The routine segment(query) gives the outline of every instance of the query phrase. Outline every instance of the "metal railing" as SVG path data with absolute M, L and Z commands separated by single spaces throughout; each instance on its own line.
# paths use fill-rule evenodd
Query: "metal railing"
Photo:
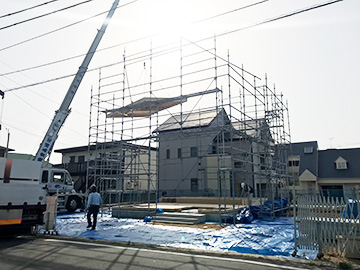
M 359 192 L 344 192 L 344 194 L 353 194 L 350 199 L 348 196 L 345 200 L 343 196 L 336 197 L 326 196 L 319 194 L 297 194 L 295 200 L 295 212 L 294 216 L 296 224 L 298 228 L 298 237 L 295 237 L 295 252 L 298 248 L 318 251 L 318 256 L 322 256 L 325 252 L 332 252 L 343 255 L 358 253 L 360 255 L 359 249 L 360 247 L 360 224 L 359 219 L 360 197 Z

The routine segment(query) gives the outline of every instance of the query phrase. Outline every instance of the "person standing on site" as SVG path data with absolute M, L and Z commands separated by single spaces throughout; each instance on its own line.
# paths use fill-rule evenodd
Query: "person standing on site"
M 97 221 L 97 217 L 99 210 L 100 207 L 102 203 L 102 200 L 100 195 L 97 191 L 96 193 L 96 185 L 95 187 L 94 185 L 90 187 L 90 192 L 91 192 L 88 198 L 87 211 L 88 209 L 87 218 L 88 224 L 87 228 L 92 228 L 92 230 L 95 230 Z M 91 215 L 93 215 L 93 222 L 91 222 Z

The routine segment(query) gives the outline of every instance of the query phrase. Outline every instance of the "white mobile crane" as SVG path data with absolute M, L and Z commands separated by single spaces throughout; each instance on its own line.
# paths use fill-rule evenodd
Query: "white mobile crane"
M 49 157 L 59 132 L 67 117 L 71 113 L 70 105 L 88 68 L 90 62 L 104 34 L 110 20 L 118 6 L 120 0 L 115 0 L 103 24 L 92 43 L 68 90 L 60 107 L 57 111 L 39 148 L 33 161 L 0 158 L 0 233 L 7 232 L 11 230 L 23 228 L 28 229 L 35 225 L 43 223 L 43 214 L 46 208 L 46 196 L 56 193 L 63 199 L 62 205 L 70 211 L 74 211 L 78 208 L 83 207 L 85 194 L 77 194 L 73 189 L 73 183 L 70 175 L 67 171 L 63 169 L 42 167 L 43 161 Z

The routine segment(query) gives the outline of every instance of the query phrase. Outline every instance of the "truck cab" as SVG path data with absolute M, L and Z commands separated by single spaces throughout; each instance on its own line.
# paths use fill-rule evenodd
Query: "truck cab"
M 42 184 L 45 184 L 49 195 L 53 195 L 57 193 L 68 193 L 73 192 L 73 182 L 71 177 L 68 171 L 61 169 L 46 168 L 42 168 L 41 180 Z
M 47 191 L 47 195 L 51 196 L 57 194 L 58 196 L 58 209 L 65 209 L 69 211 L 69 212 L 73 212 L 78 209 L 83 210 L 85 205 L 85 194 L 78 193 L 74 190 L 72 178 L 67 170 L 55 168 L 42 168 L 41 177 L 41 183 L 45 185 L 44 187 Z

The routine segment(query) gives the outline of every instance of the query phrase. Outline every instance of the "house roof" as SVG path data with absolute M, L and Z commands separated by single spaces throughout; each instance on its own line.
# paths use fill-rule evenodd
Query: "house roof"
M 54 150 L 55 153 L 63 153 L 61 154 L 70 153 L 83 152 L 88 151 L 88 146 L 86 145 L 87 146 L 82 146 L 74 147 L 59 149 Z
M 318 177 L 318 146 L 317 141 L 308 141 L 310 142 L 291 143 L 291 151 L 292 155 L 300 156 L 300 162 L 299 175 L 300 175 L 307 169 L 313 174 Z M 313 151 L 311 153 L 307 152 L 306 154 L 305 148 L 311 148 L 311 146 Z
M 215 120 L 218 115 L 220 115 L 219 119 L 223 118 L 227 124 L 229 122 L 228 115 L 224 109 L 216 109 L 206 110 L 188 113 L 183 113 L 181 119 L 181 114 L 174 115 L 170 117 L 162 124 L 159 127 L 156 131 L 161 132 L 167 131 L 171 131 L 183 129 L 206 127 L 210 125 Z M 269 127 L 266 123 L 265 119 L 260 119 L 256 120 L 249 120 L 238 122 L 231 122 L 232 125 L 235 130 L 240 132 L 244 135 L 255 137 L 258 131 L 264 132 L 265 131 L 269 132 Z M 239 135 L 234 134 L 235 137 Z M 264 129 L 265 125 L 267 127 Z M 223 115 L 221 116 L 221 112 Z
M 331 178 L 335 179 L 348 178 L 360 178 L 360 148 L 342 149 L 336 149 L 318 150 L 318 146 L 316 141 L 309 141 L 311 142 L 292 143 L 292 155 L 296 155 L 300 156 L 300 161 L 299 176 L 307 169 L 312 173 L 319 178 Z M 335 161 L 343 160 L 347 161 L 347 169 L 337 169 Z M 312 152 L 307 151 L 312 146 Z
M 66 153 L 71 153 L 84 152 L 88 151 L 89 146 L 87 145 L 83 146 L 81 146 L 66 148 L 54 150 L 54 152 L 59 153 L 65 154 Z M 120 141 L 115 141 L 117 142 L 110 142 L 102 143 L 98 143 L 98 147 L 102 144 L 105 148 L 105 149 L 109 148 L 107 149 L 115 148 L 120 146 Z M 123 141 L 122 145 L 129 148 L 132 147 L 139 147 L 143 149 L 148 149 L 148 146 L 138 145 L 137 144 L 125 143 Z M 97 145 L 93 144 L 90 146 L 90 150 L 96 150 L 96 146 Z M 151 150 L 156 150 L 156 148 L 152 147 L 151 146 Z
M 331 149 L 323 150 L 319 151 L 319 178 L 347 178 L 360 177 L 360 148 L 353 148 L 351 149 Z M 347 161 L 347 169 L 336 169 L 335 161 L 340 157 Z
M 242 132 L 249 136 L 254 137 L 257 135 L 257 131 L 261 130 L 264 131 L 264 130 L 269 131 L 269 127 L 268 125 L 264 125 L 266 124 L 266 120 L 263 118 L 259 118 L 261 119 L 253 120 L 249 120 L 234 122 L 232 122 L 232 126 L 233 126 L 235 130 Z
M 175 130 L 209 126 L 215 119 L 219 114 L 223 112 L 223 117 L 227 119 L 227 115 L 224 109 L 212 109 L 208 110 L 186 113 L 174 115 L 170 117 L 163 123 L 158 127 L 156 131 L 160 132 L 169 131 Z

